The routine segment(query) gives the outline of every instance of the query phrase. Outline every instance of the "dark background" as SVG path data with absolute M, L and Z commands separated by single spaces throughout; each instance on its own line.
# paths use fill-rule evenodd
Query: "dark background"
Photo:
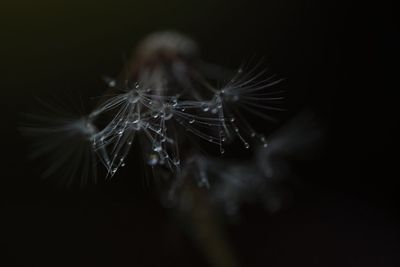
M 399 147 L 397 82 L 399 34 L 394 22 L 394 7 L 386 2 L 276 0 L 266 1 L 103 1 L 34 1 L 22 0 L 11 3 L 2 2 L 0 10 L 1 100 L 1 196 L 0 242 L 6 247 L 1 250 L 0 266 L 207 266 L 204 256 L 185 233 L 185 227 L 173 219 L 172 211 L 161 207 L 153 189 L 145 186 L 137 170 L 124 171 L 114 180 L 78 190 L 68 190 L 54 186 L 51 182 L 40 180 L 33 163 L 26 161 L 27 143 L 19 135 L 17 129 L 21 112 L 26 112 L 32 104 L 33 96 L 75 94 L 94 95 L 103 75 L 115 76 L 120 70 L 126 57 L 137 42 L 147 34 L 157 30 L 175 29 L 193 37 L 200 44 L 203 60 L 233 68 L 252 56 L 264 56 L 266 63 L 273 72 L 285 77 L 289 111 L 283 121 L 304 108 L 315 110 L 327 130 L 324 152 L 317 160 L 297 164 L 297 173 L 302 186 L 293 189 L 294 200 L 289 209 L 270 215 L 256 205 L 244 208 L 241 224 L 226 225 L 230 240 L 243 266 L 400 266 L 398 153 Z

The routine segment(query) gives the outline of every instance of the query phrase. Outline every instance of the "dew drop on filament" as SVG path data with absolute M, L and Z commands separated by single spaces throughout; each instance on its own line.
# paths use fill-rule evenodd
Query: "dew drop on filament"
M 155 152 L 159 152 L 162 151 L 162 147 L 160 143 L 155 143 L 153 147 L 153 149 Z
M 174 158 L 172 161 L 172 163 L 176 166 L 180 165 L 180 161 L 179 158 Z
M 162 117 L 164 120 L 168 120 L 172 118 L 173 114 L 173 110 L 172 110 L 171 106 L 167 105 L 165 105 L 163 111 Z
M 203 103 L 201 109 L 202 107 L 202 111 L 207 112 L 208 112 L 210 108 L 209 105 L 204 103 L 204 105 Z
M 157 164 L 158 164 L 159 160 L 158 155 L 153 153 L 152 153 L 148 155 L 147 163 L 148 165 L 153 166 Z

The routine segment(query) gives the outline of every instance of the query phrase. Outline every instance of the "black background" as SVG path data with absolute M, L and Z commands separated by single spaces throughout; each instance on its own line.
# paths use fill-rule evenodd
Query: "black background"
M 142 37 L 156 30 L 176 29 L 191 36 L 200 44 L 203 60 L 233 68 L 252 56 L 264 56 L 266 63 L 273 72 L 285 77 L 289 112 L 283 117 L 282 122 L 304 108 L 312 109 L 319 115 L 327 129 L 324 152 L 318 160 L 296 165 L 302 186 L 294 190 L 294 200 L 290 208 L 270 216 L 257 206 L 245 207 L 241 224 L 228 225 L 229 238 L 243 266 L 399 266 L 400 247 L 398 206 L 399 198 L 398 152 L 399 148 L 397 81 L 399 34 L 394 21 L 394 7 L 385 2 L 276 0 L 266 1 L 121 1 L 22 1 L 1 4 L 0 14 L 1 96 L 1 203 L 1 242 L 5 247 L 0 266 L 207 266 L 205 259 L 184 231 L 184 226 L 173 220 L 172 211 L 162 207 L 152 189 L 143 185 L 140 169 L 126 169 L 114 180 L 78 190 L 68 190 L 39 179 L 34 164 L 26 160 L 27 144 L 19 135 L 17 129 L 21 112 L 26 112 L 32 104 L 33 96 L 74 94 L 93 95 L 102 84 L 101 75 L 115 75 L 120 71 L 125 57 Z

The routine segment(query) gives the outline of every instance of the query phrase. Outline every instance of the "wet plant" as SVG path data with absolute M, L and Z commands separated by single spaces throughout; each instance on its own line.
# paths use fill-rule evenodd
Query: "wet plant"
M 281 110 L 282 92 L 273 88 L 281 80 L 263 70 L 258 63 L 253 66 L 243 65 L 234 71 L 203 62 L 199 57 L 197 44 L 189 38 L 174 32 L 161 32 L 150 35 L 141 42 L 119 77 L 105 79 L 108 89 L 100 98 L 92 111 L 85 115 L 79 116 L 58 112 L 45 117 L 31 115 L 31 119 L 23 128 L 23 132 L 36 137 L 34 156 L 49 156 L 52 162 L 44 172 L 44 176 L 51 176 L 58 172 L 62 173 L 68 184 L 79 178 L 82 184 L 91 179 L 96 180 L 98 163 L 104 166 L 109 178 L 113 177 L 120 168 L 124 167 L 130 150 L 141 151 L 144 160 L 157 174 L 158 170 L 179 182 L 182 175 L 182 165 L 187 164 L 196 155 L 201 154 L 196 148 L 203 143 L 210 143 L 216 146 L 220 154 L 224 154 L 226 149 L 235 139 L 239 141 L 245 150 L 252 146 L 267 148 L 268 144 L 264 135 L 255 131 L 242 112 L 255 115 L 267 120 L 273 120 L 273 112 Z M 201 170 L 194 175 L 201 185 L 210 185 L 201 164 L 198 160 L 196 168 Z

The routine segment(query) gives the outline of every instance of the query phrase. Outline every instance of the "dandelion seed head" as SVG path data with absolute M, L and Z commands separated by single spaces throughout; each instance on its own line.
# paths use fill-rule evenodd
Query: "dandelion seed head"
M 247 69 L 243 67 L 238 69 L 228 81 L 222 78 L 210 79 L 208 74 L 199 67 L 197 44 L 189 38 L 174 32 L 164 32 L 151 35 L 139 44 L 133 59 L 127 64 L 124 76 L 117 79 L 104 78 L 111 91 L 95 107 L 89 115 L 57 127 L 57 131 L 61 131 L 63 137 L 81 139 L 90 144 L 88 154 L 97 156 L 97 160 L 102 163 L 110 176 L 114 176 L 119 168 L 124 166 L 134 140 L 138 150 L 144 154 L 144 161 L 151 166 L 162 165 L 176 175 L 192 154 L 198 153 L 190 143 L 200 140 L 217 145 L 220 154 L 225 154 L 225 149 L 234 138 L 239 139 L 246 150 L 253 146 L 253 142 L 267 146 L 265 137 L 256 133 L 241 113 L 241 110 L 269 119 L 268 111 L 280 109 L 273 102 L 280 99 L 278 95 L 267 90 L 278 82 L 270 77 L 265 78 L 264 71 L 259 71 L 258 66 Z M 199 183 L 209 188 L 208 181 L 203 173 Z M 197 138 L 193 141 L 189 135 Z M 183 142 L 186 147 L 182 149 Z

